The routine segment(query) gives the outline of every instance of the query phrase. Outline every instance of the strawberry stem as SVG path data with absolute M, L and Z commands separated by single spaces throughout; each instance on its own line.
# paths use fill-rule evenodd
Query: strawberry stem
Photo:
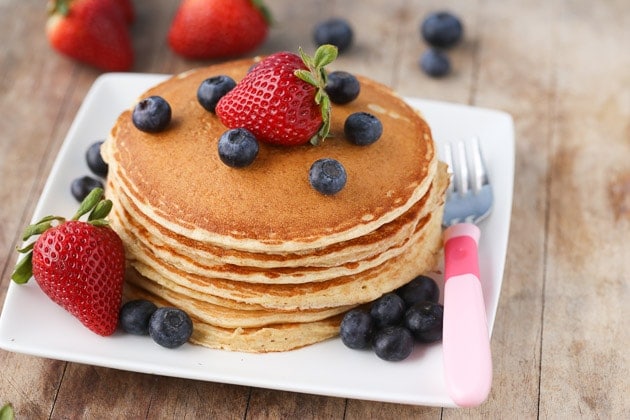
M 269 9 L 262 0 L 251 0 L 254 7 L 258 9 L 261 13 L 263 17 L 268 25 L 272 25 L 273 23 L 273 18 L 271 13 Z
M 316 135 L 310 140 L 311 144 L 316 145 L 325 139 L 328 135 L 330 130 L 331 104 L 329 97 L 325 90 L 327 79 L 327 73 L 324 67 L 331 63 L 337 58 L 338 52 L 337 46 L 326 44 L 319 47 L 312 58 L 308 55 L 299 47 L 299 55 L 306 66 L 308 70 L 299 69 L 295 71 L 295 76 L 317 88 L 315 98 L 315 102 L 320 106 L 322 119 L 322 125 Z
M 73 0 L 49 0 L 47 7 L 49 16 L 53 14 L 58 14 L 64 16 L 68 16 L 70 9 L 70 2 Z
M 84 215 L 92 211 L 96 206 L 101 199 L 104 192 L 102 188 L 94 188 L 86 197 L 81 203 L 77 211 L 71 220 L 77 220 Z

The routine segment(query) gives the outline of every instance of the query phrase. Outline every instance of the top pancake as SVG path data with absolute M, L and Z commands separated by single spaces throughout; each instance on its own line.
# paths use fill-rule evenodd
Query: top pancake
M 121 114 L 102 150 L 103 155 L 127 196 L 134 199 L 141 211 L 168 229 L 192 239 L 250 252 L 288 252 L 316 248 L 365 235 L 404 213 L 427 193 L 437 167 L 437 160 L 429 127 L 416 112 L 388 88 L 366 78 L 359 77 L 362 91 L 356 100 L 346 105 L 333 105 L 331 136 L 318 146 L 306 145 L 288 148 L 261 144 L 259 154 L 251 166 L 239 169 L 228 167 L 218 158 L 217 141 L 226 128 L 213 113 L 207 111 L 197 102 L 196 93 L 201 82 L 211 76 L 226 74 L 239 81 L 246 73 L 253 60 L 242 60 L 190 71 L 171 78 L 149 90 L 142 97 L 159 94 L 170 103 L 174 115 L 168 130 L 155 134 L 141 132 L 133 126 L 129 109 Z M 308 180 L 308 171 L 314 161 L 325 156 L 339 160 L 346 168 L 348 179 L 345 188 L 334 196 L 324 196 L 311 187 Z M 355 146 L 345 139 L 342 127 L 347 116 L 361 110 L 377 115 L 383 125 L 383 136 L 371 146 Z

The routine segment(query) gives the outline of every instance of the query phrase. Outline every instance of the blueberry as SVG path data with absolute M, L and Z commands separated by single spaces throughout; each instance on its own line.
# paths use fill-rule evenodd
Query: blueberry
M 348 347 L 352 349 L 366 349 L 370 347 L 372 339 L 373 329 L 373 321 L 369 313 L 363 309 L 353 309 L 345 314 L 340 325 L 340 336 L 343 343 Z
M 218 142 L 218 153 L 220 158 L 226 165 L 237 168 L 245 167 L 253 163 L 259 151 L 259 145 L 257 140 L 251 132 L 244 128 L 237 128 L 228 130 L 222 134 Z
M 434 302 L 425 301 L 416 303 L 406 311 L 404 324 L 418 341 L 429 343 L 442 340 L 443 312 L 443 306 Z
M 171 120 L 171 108 L 168 102 L 163 98 L 159 96 L 150 96 L 140 101 L 135 107 L 132 114 L 132 120 L 136 128 L 142 131 L 153 133 L 163 131 L 169 124 Z
M 342 190 L 346 183 L 347 179 L 347 175 L 344 166 L 338 161 L 331 158 L 322 158 L 313 163 L 309 171 L 309 181 L 313 188 L 319 192 L 326 195 L 332 195 L 337 193 Z
M 197 98 L 200 104 L 209 112 L 214 112 L 217 104 L 221 98 L 236 86 L 236 82 L 228 76 L 224 75 L 219 75 L 204 80 L 200 85 L 197 92 Z
M 445 11 L 439 11 L 428 14 L 423 21 L 420 29 L 421 35 L 426 42 L 433 47 L 446 49 L 454 46 L 461 40 L 463 33 L 463 27 L 459 18 L 453 14 Z
M 344 132 L 349 141 L 357 145 L 364 146 L 372 144 L 382 136 L 383 128 L 381 121 L 375 116 L 366 112 L 357 112 L 348 116 L 344 124 Z
M 422 55 L 420 61 L 420 66 L 425 73 L 433 77 L 442 77 L 446 75 L 450 72 L 450 60 L 446 54 L 436 49 L 427 49 Z
M 360 84 L 357 78 L 353 75 L 344 71 L 335 71 L 328 73 L 327 82 L 325 89 L 331 101 L 337 104 L 346 104 L 356 99 L 360 92 Z
M 376 327 L 381 328 L 386 326 L 397 325 L 402 323 L 405 311 L 405 305 L 403 299 L 395 293 L 391 292 L 385 294 L 371 304 L 370 313 Z
M 419 302 L 423 301 L 438 302 L 439 298 L 439 287 L 433 279 L 427 276 L 422 275 L 415 277 L 415 278 L 405 285 L 396 290 L 396 292 L 403 300 L 406 306 L 410 307 Z
M 192 321 L 188 314 L 180 309 L 171 307 L 163 307 L 157 309 L 150 318 L 149 325 L 149 334 L 156 343 L 167 348 L 176 348 L 186 343 L 192 334 L 193 328 Z
M 94 188 L 104 188 L 103 183 L 99 180 L 89 176 L 84 176 L 79 178 L 74 179 L 71 184 L 71 192 L 73 196 L 78 202 L 82 202 L 87 196 Z
M 374 351 L 379 358 L 389 361 L 400 361 L 405 359 L 412 353 L 414 346 L 414 340 L 410 331 L 404 327 L 400 326 L 388 326 L 376 332 L 373 341 L 373 347 Z
M 149 335 L 149 321 L 154 312 L 157 310 L 157 306 L 153 303 L 144 299 L 138 299 L 126 302 L 120 309 L 119 320 L 119 324 L 124 331 L 131 334 L 140 335 Z
M 340 53 L 346 50 L 351 46 L 353 39 L 353 32 L 352 28 L 347 20 L 340 18 L 332 18 L 321 22 L 316 25 L 314 31 L 313 36 L 315 44 L 319 46 L 326 44 L 331 44 L 337 47 Z
M 103 178 L 107 177 L 108 169 L 108 165 L 104 161 L 100 152 L 100 149 L 104 141 L 97 141 L 91 145 L 88 149 L 86 153 L 86 162 L 90 170 L 96 175 Z

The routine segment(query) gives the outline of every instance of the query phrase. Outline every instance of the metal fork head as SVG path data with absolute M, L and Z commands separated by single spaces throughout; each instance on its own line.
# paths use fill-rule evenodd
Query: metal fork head
M 460 222 L 478 223 L 490 214 L 493 201 L 492 187 L 489 181 L 488 174 L 482 155 L 479 141 L 476 137 L 468 142 L 459 142 L 444 145 L 443 160 L 447 163 L 451 182 L 448 189 L 444 211 L 443 226 L 449 226 Z

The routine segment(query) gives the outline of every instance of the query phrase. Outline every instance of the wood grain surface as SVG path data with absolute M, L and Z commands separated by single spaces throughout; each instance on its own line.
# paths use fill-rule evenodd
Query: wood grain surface
M 429 418 L 630 418 L 630 327 L 630 245 L 630 3 L 626 0 L 516 0 L 426 1 L 408 0 L 267 0 L 276 22 L 259 54 L 314 46 L 310 34 L 316 22 L 331 16 L 345 16 L 355 28 L 355 45 L 338 59 L 337 67 L 366 75 L 392 86 L 399 94 L 505 110 L 514 116 L 516 131 L 516 161 L 513 210 L 504 282 L 492 340 L 494 382 L 488 401 L 474 409 L 442 409 L 327 397 L 149 375 L 52 360 L 0 351 L 0 404 L 11 402 L 19 419 L 134 418 L 300 419 Z M 28 223 L 57 152 L 88 89 L 100 72 L 61 56 L 50 49 L 45 36 L 46 9 L 44 0 L 0 0 L 0 302 L 4 302 L 22 228 Z M 131 28 L 136 56 L 133 72 L 174 73 L 211 63 L 185 60 L 171 53 L 164 38 L 179 1 L 173 0 L 135 1 L 137 20 Z M 454 71 L 444 79 L 430 79 L 418 69 L 418 58 L 425 48 L 417 28 L 428 11 L 448 9 L 460 16 L 465 26 L 465 41 L 449 53 Z

